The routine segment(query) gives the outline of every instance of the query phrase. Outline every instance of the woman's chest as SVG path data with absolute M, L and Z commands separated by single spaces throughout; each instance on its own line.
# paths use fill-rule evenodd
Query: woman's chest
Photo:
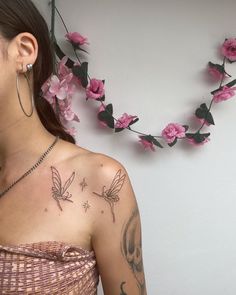
M 10 191 L 0 199 L 0 244 L 15 244 L 28 243 L 42 241 L 62 241 L 78 245 L 89 250 L 91 249 L 91 219 L 84 204 L 88 204 L 89 193 L 83 192 L 82 194 L 76 179 L 76 173 L 73 177 L 72 173 L 67 180 L 67 185 L 63 187 L 62 181 L 56 178 L 56 171 L 55 175 L 51 174 L 51 178 L 35 179 L 30 186 L 19 185 Z

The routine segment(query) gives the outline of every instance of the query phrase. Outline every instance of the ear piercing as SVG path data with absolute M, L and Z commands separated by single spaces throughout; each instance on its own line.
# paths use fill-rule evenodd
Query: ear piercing
M 32 71 L 33 67 L 33 65 L 31 64 L 27 64 L 26 67 L 28 72 Z

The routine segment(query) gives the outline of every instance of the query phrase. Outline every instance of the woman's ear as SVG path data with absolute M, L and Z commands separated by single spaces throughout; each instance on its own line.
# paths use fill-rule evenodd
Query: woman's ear
M 32 34 L 25 32 L 17 35 L 14 39 L 15 45 L 16 61 L 16 65 L 17 71 L 24 72 L 28 71 L 27 70 L 26 65 L 29 64 L 34 64 L 37 58 L 38 54 L 38 44 L 36 39 Z

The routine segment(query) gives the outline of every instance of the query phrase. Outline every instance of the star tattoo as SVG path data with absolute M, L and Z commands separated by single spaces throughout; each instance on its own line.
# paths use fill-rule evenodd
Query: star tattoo
M 88 185 L 85 180 L 85 178 L 83 178 L 83 180 L 80 184 L 80 185 L 82 189 L 82 192 L 87 185 L 88 187 Z
M 91 207 L 88 202 L 87 200 L 83 205 L 83 207 L 85 210 L 86 213 L 87 211 L 90 207 Z

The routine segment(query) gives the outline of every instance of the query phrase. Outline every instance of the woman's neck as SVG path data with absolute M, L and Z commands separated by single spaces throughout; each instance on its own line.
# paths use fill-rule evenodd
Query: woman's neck
M 23 115 L 20 119 L 13 120 L 12 122 L 5 122 L 5 124 L 0 124 L 0 164 L 1 170 L 0 172 L 2 176 L 10 175 L 23 166 L 26 166 L 26 169 L 33 162 L 37 160 L 39 155 L 44 152 L 45 148 L 52 142 L 54 136 L 47 131 L 44 127 L 40 121 L 38 116 L 35 110 L 33 116 L 29 118 Z

